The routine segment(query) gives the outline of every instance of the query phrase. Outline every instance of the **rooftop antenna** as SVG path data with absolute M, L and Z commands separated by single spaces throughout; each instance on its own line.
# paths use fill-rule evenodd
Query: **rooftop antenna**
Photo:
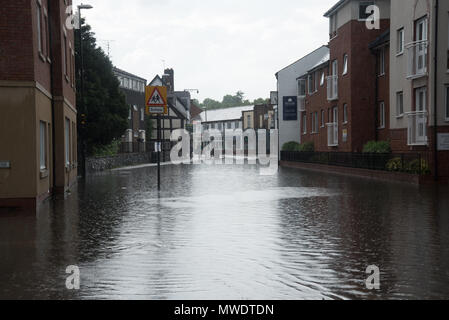
M 107 56 L 110 57 L 111 46 L 111 42 L 115 42 L 115 40 L 100 40 L 98 41 L 104 42 L 106 43 L 107 51 Z

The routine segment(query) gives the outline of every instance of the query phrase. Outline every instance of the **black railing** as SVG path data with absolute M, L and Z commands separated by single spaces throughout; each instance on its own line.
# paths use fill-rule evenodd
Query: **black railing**
M 394 172 L 400 172 L 423 175 L 430 173 L 430 166 L 428 153 L 383 154 L 353 153 L 333 152 L 301 152 L 281 151 L 281 161 L 310 163 L 346 167 Z

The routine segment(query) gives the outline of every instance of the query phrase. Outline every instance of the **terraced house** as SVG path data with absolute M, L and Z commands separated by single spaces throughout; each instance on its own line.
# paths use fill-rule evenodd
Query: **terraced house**
M 77 180 L 77 134 L 76 129 L 77 119 L 75 87 L 75 67 L 74 36 L 73 29 L 66 27 L 66 8 L 71 5 L 72 0 L 19 0 L 17 1 L 2 1 L 0 8 L 0 135 L 4 139 L 0 139 L 0 207 L 22 207 L 35 208 L 43 200 L 55 192 L 65 193 Z

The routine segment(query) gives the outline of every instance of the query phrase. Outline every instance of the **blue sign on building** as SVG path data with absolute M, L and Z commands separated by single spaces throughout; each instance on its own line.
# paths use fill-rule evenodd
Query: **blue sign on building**
M 286 121 L 297 121 L 298 119 L 298 108 L 297 97 L 295 96 L 286 96 L 288 97 L 283 97 L 283 120 Z

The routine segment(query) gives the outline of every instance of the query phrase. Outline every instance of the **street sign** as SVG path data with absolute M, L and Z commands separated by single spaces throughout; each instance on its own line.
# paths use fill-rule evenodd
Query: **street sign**
M 146 86 L 146 112 L 148 115 L 155 114 L 161 114 L 165 115 L 168 114 L 167 97 L 167 87 L 163 86 Z

